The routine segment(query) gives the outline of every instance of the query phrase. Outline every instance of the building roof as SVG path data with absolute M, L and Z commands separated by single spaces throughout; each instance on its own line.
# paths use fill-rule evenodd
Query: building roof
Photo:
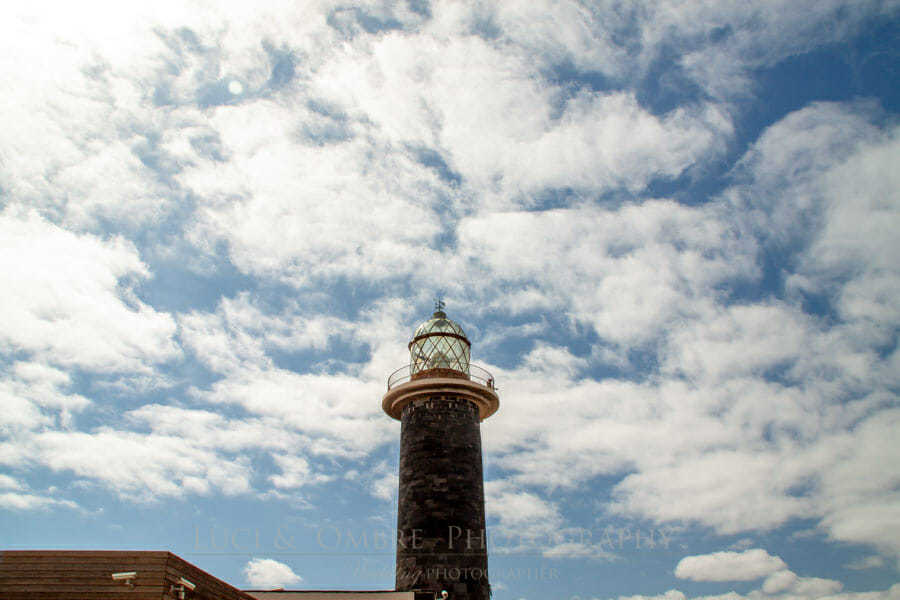
M 265 591 L 247 590 L 246 593 L 259 600 L 363 600 L 414 600 L 416 594 L 412 591 L 343 591 L 335 590 L 303 591 L 281 590 Z M 429 594 L 429 598 L 433 598 L 433 594 Z
M 12 550 L 0 552 L 0 597 L 4 600 L 91 600 L 125 598 L 129 600 L 176 600 L 179 594 L 171 587 L 182 585 L 179 578 L 184 578 L 196 587 L 185 595 L 186 600 L 255 600 L 247 594 L 167 551 L 86 551 L 64 550 Z M 123 579 L 113 580 L 112 573 L 136 573 L 130 584 Z

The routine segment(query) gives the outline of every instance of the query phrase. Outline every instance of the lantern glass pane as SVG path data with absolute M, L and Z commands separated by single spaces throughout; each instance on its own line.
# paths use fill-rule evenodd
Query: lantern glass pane
M 417 328 L 414 337 L 419 339 L 415 340 L 410 348 L 411 374 L 432 369 L 449 369 L 469 374 L 470 351 L 469 345 L 465 340 L 455 336 L 465 337 L 465 333 L 460 326 L 448 319 L 441 317 L 435 317 L 425 322 Z

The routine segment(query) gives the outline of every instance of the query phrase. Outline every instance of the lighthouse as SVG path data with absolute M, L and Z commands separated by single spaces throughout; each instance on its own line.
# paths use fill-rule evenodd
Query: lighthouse
M 485 518 L 480 423 L 499 409 L 499 399 L 491 374 L 470 362 L 471 344 L 459 324 L 447 318 L 440 300 L 432 316 L 416 329 L 409 344 L 410 362 L 390 375 L 382 406 L 387 414 L 401 422 L 396 563 L 396 590 L 401 591 L 419 591 L 454 600 L 488 600 L 490 596 Z

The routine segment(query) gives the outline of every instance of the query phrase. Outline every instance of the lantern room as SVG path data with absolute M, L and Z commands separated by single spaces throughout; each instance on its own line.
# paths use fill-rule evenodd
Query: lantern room
M 444 376 L 453 376 L 450 372 L 456 372 L 468 377 L 470 370 L 470 351 L 471 345 L 462 328 L 444 314 L 442 303 L 439 302 L 436 310 L 430 319 L 424 322 L 415 330 L 413 338 L 409 344 L 410 356 L 410 374 L 413 379 L 439 368 Z

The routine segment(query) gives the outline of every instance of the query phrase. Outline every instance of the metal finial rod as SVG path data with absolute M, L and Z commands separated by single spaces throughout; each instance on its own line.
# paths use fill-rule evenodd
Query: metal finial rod
M 435 307 L 436 311 L 442 311 L 445 306 L 444 302 L 440 296 L 438 296 L 435 302 Z

